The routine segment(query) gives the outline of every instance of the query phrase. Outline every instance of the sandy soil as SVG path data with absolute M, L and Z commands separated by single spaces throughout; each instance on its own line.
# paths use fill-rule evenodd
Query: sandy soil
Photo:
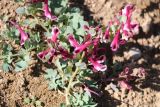
M 136 86 L 130 91 L 126 92 L 122 91 L 116 92 L 107 85 L 104 91 L 106 93 L 98 100 L 99 104 L 100 102 L 99 107 L 159 107 L 160 105 L 160 30 L 159 32 L 160 26 L 160 0 L 82 0 L 80 1 L 76 0 L 72 0 L 75 6 L 77 6 L 84 10 L 84 14 L 87 20 L 92 19 L 98 20 L 103 17 L 102 23 L 105 25 L 119 10 L 121 8 L 127 3 L 135 3 L 136 9 L 134 15 L 135 19 L 139 22 L 141 27 L 141 31 L 139 35 L 138 35 L 133 39 L 126 45 L 121 48 L 119 52 L 114 55 L 114 61 L 121 62 L 124 66 L 128 65 L 132 65 L 133 68 L 144 67 L 149 75 L 144 79 L 140 79 L 135 82 Z M 43 78 L 43 69 L 38 69 L 39 67 L 37 64 L 36 67 L 27 69 L 26 71 L 18 73 L 8 73 L 0 72 L 0 107 L 31 107 L 31 105 L 25 105 L 23 100 L 27 97 L 35 96 L 39 100 L 42 102 L 45 107 L 58 107 L 60 103 L 64 101 L 64 97 L 63 97 L 54 91 L 48 90 L 47 81 Z M 0 16 L 6 15 L 9 17 L 13 18 L 18 15 L 16 15 L 15 10 L 18 6 L 24 4 L 17 4 L 13 2 L 13 0 L 8 1 L 6 0 L 0 0 L 0 10 L 1 8 Z M 129 50 L 134 47 L 140 50 L 139 51 L 140 57 L 137 59 L 131 58 L 132 54 Z

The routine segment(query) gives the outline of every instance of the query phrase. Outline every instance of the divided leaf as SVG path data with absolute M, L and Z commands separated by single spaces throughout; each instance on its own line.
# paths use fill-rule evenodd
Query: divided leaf
M 25 14 L 25 7 L 19 7 L 16 9 L 16 13 L 19 14 Z

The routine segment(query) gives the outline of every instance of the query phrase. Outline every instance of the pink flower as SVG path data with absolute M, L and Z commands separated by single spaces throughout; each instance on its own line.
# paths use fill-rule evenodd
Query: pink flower
M 126 81 L 122 80 L 123 81 L 119 81 L 120 88 L 121 87 L 125 89 L 131 90 L 132 88 Z
M 95 94 L 95 95 L 99 96 L 101 95 L 96 92 L 90 89 L 85 85 L 84 84 L 84 89 L 89 96 L 91 97 L 91 93 Z
M 73 55 L 72 55 L 65 49 L 61 47 L 59 47 L 59 51 L 62 56 L 63 59 L 65 60 L 69 58 L 72 59 L 73 57 Z
M 79 44 L 75 38 L 74 38 L 72 34 L 69 34 L 68 39 L 69 42 L 72 47 L 78 47 L 79 45 Z
M 20 33 L 20 44 L 21 46 L 24 45 L 25 41 L 30 37 L 27 35 L 28 34 L 24 32 L 24 31 L 16 22 L 10 21 L 18 30 Z
M 91 34 L 88 34 L 84 36 L 84 41 L 86 41 L 91 40 L 92 36 L 91 38 Z
M 51 14 L 51 13 L 50 9 L 49 11 L 48 0 L 44 0 L 44 5 L 43 9 L 44 11 L 44 15 L 48 18 L 52 20 L 57 20 L 57 17 Z
M 111 46 L 112 51 L 116 51 L 119 47 L 119 40 L 120 34 L 120 30 L 118 30 L 110 46 Z
M 139 24 L 135 23 L 131 23 L 131 30 L 133 34 L 133 35 L 137 35 L 139 32 Z
M 128 16 L 127 17 L 127 19 L 130 19 L 131 17 L 132 12 L 134 8 L 134 5 L 130 4 L 129 4 L 125 6 L 123 10 L 122 8 L 122 15 Z
M 100 41 L 100 38 L 94 38 L 93 41 L 94 48 L 98 48 L 97 47 Z
M 60 31 L 58 27 L 53 27 L 52 30 L 52 39 L 51 37 L 52 42 L 56 42 L 57 40 L 58 34 L 59 36 Z
M 49 65 L 51 63 L 54 56 L 56 54 L 55 49 L 49 49 L 45 50 L 37 54 L 38 58 L 42 60 L 43 61 L 48 61 Z
M 127 40 L 131 37 L 133 37 L 133 35 L 135 35 L 139 33 L 139 25 L 136 23 L 131 22 L 131 17 L 134 7 L 133 5 L 129 4 L 128 5 L 127 4 L 123 10 L 122 8 L 122 15 L 126 16 L 127 18 L 126 22 L 123 24 L 122 28 L 123 36 L 122 34 L 122 39 Z
M 74 53 L 79 53 L 86 49 L 89 45 L 90 46 L 92 42 L 90 41 L 88 41 L 80 45 L 75 48 Z
M 98 58 L 91 58 L 91 57 L 88 59 L 91 64 L 92 66 L 93 64 L 94 69 L 97 71 L 103 71 L 107 70 L 107 66 L 100 63 L 103 63 L 105 60 L 106 59 L 105 56 L 102 56 Z
M 135 35 L 139 33 L 139 25 L 135 23 L 130 23 L 132 22 L 128 21 L 124 24 L 123 29 L 123 34 L 125 35 L 122 35 L 122 39 L 127 40 L 132 37 L 134 36 L 132 35 Z
M 89 40 L 81 44 L 80 45 L 74 37 L 72 37 L 74 36 L 70 34 L 68 37 L 68 40 L 71 45 L 71 46 L 75 48 L 74 51 L 75 54 L 77 54 L 81 52 L 87 48 L 87 47 L 91 45 L 92 41 L 91 43 L 91 40 Z
M 105 39 L 109 39 L 109 35 L 110 37 L 109 32 L 110 31 L 109 27 L 107 27 L 104 35 L 105 37 Z

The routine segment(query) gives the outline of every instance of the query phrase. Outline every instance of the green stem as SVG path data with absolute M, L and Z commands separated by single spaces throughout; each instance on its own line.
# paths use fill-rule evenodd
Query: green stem
M 56 67 L 57 67 L 60 74 L 62 78 L 63 83 L 64 81 L 64 73 L 61 67 L 59 66 L 62 66 L 58 63 L 57 62 L 56 60 L 54 63 Z M 57 58 L 57 60 L 58 60 L 58 59 Z
M 35 20 L 36 18 L 37 23 L 44 29 L 48 32 L 49 32 L 48 28 L 44 26 L 43 25 L 39 19 L 35 16 L 33 16 Z
M 78 73 L 79 72 L 79 68 L 77 66 L 76 69 L 74 73 L 72 75 L 70 80 L 69 81 L 68 87 L 67 87 L 65 91 L 66 103 L 67 106 L 70 106 L 69 95 L 72 83 L 74 80 L 74 79 Z M 83 59 L 83 58 L 85 55 L 85 53 L 83 51 L 80 61 L 79 59 L 79 63 L 81 63 Z

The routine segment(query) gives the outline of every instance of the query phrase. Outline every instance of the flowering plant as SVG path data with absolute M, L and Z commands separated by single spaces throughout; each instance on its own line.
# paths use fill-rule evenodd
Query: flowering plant
M 93 94 L 100 96 L 100 91 L 93 91 L 99 88 L 98 83 L 94 78 L 97 74 L 107 78 L 108 67 L 112 68 L 113 66 L 111 65 L 108 57 L 106 57 L 108 53 L 113 53 L 118 50 L 119 46 L 123 45 L 139 31 L 139 26 L 137 23 L 133 23 L 131 19 L 132 13 L 134 9 L 134 6 L 130 4 L 126 5 L 121 11 L 114 19 L 110 21 L 106 27 L 100 25 L 94 26 L 89 22 L 85 21 L 78 8 L 71 8 L 68 4 L 68 0 L 61 0 L 57 1 L 47 0 L 30 0 L 27 4 L 27 6 L 21 7 L 16 10 L 16 12 L 27 17 L 23 21 L 17 22 L 13 20 L 9 20 L 6 26 L 7 30 L 5 30 L 2 37 L 6 41 L 3 41 L 3 50 L 1 59 L 3 59 L 3 67 L 4 71 L 9 71 L 13 70 L 18 72 L 24 70 L 32 64 L 41 62 L 51 64 L 50 68 L 46 68 L 46 73 L 44 77 L 49 81 L 49 88 L 57 90 L 64 95 L 66 99 L 66 103 L 61 105 L 62 106 L 68 105 L 77 106 L 88 106 L 93 107 L 97 105 L 90 96 Z M 128 85 L 127 89 L 132 89 Z M 120 81 L 121 84 L 125 82 L 124 81 Z M 38 60 L 35 62 L 33 61 Z

